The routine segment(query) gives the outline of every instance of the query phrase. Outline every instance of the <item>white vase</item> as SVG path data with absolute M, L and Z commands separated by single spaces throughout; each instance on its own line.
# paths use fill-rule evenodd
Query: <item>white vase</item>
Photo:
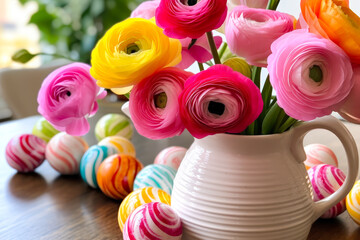
M 281 134 L 254 136 L 219 134 L 195 140 L 185 156 L 182 162 L 175 179 L 172 196 L 172 206 L 182 219 L 183 223 L 183 240 L 189 240 L 204 239 L 209 240 L 213 239 L 222 240 L 232 239 L 245 240 L 299 240 L 307 238 L 312 224 L 319 216 L 346 196 L 356 179 L 358 168 L 358 155 L 356 145 L 351 135 L 343 124 L 338 120 L 332 117 L 326 117 L 311 122 L 303 123 L 289 131 Z M 303 147 L 303 139 L 306 133 L 314 128 L 323 128 L 331 131 L 338 136 L 345 148 L 349 169 L 346 180 L 341 188 L 331 196 L 321 201 L 314 203 L 312 199 L 312 188 L 304 165 L 305 155 Z

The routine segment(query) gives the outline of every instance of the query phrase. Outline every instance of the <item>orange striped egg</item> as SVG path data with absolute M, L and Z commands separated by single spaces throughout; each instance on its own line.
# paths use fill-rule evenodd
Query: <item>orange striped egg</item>
M 326 164 L 338 167 L 338 161 L 336 156 L 334 152 L 328 147 L 324 145 L 320 144 L 310 144 L 306 146 L 305 147 L 306 159 L 304 163 L 307 170 L 314 166 L 322 164 Z
M 126 197 L 133 190 L 133 186 L 134 180 L 139 171 L 143 168 L 142 163 L 134 157 L 129 155 L 121 154 L 116 154 L 108 157 L 100 164 L 96 177 L 99 187 L 104 194 L 114 199 L 120 200 Z
M 46 158 L 52 167 L 57 171 L 62 174 L 68 175 L 73 174 L 78 174 L 79 172 L 80 162 L 83 155 L 87 150 L 89 146 L 88 145 L 85 140 L 78 136 L 73 136 L 69 135 L 63 132 L 57 134 L 51 139 L 47 145 L 45 154 Z
M 129 215 L 137 208 L 147 203 L 154 202 L 161 202 L 166 204 L 170 206 L 171 202 L 171 198 L 169 194 L 162 190 L 154 187 L 146 187 L 144 188 L 138 189 L 135 191 L 129 194 L 122 202 L 119 208 L 118 215 L 118 221 L 121 231 L 123 231 L 124 225 Z
M 98 145 L 103 146 L 109 146 L 114 148 L 117 149 L 118 153 L 123 154 L 129 155 L 135 157 L 136 157 L 136 153 L 134 145 L 127 139 L 123 137 L 119 136 L 110 136 L 101 140 L 98 144 Z
M 349 214 L 356 224 L 360 225 L 360 180 L 358 180 L 354 185 L 352 189 L 349 193 L 346 198 L 346 208 Z

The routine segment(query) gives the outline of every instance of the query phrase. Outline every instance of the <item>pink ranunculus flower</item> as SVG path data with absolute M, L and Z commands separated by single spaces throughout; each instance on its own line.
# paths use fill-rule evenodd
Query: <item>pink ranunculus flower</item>
M 346 102 L 343 104 L 338 112 L 342 117 L 350 122 L 358 124 L 360 124 L 360 65 L 356 65 L 353 69 L 354 75 L 353 73 L 353 77 L 354 85 L 347 98 L 346 97 Z
M 191 77 L 186 82 L 183 91 L 179 97 L 180 112 L 181 118 L 187 130 L 196 138 L 202 138 L 208 135 L 212 135 L 218 133 L 239 133 L 245 130 L 261 113 L 263 106 L 261 94 L 257 86 L 248 78 L 224 65 L 215 65 Z
M 182 39 L 188 37 L 192 39 L 196 39 L 201 37 L 205 33 L 218 28 L 221 26 L 225 19 L 227 14 L 227 0 L 162 0 L 159 6 L 156 10 L 156 21 L 157 25 L 164 29 L 164 34 L 172 38 Z
M 130 94 L 129 109 L 132 121 L 137 131 L 144 136 L 151 139 L 161 139 L 180 135 L 184 130 L 184 126 L 180 118 L 178 102 L 178 96 L 182 92 L 185 81 L 194 74 L 175 67 L 169 67 L 161 70 L 146 78 L 139 83 L 135 85 Z
M 183 69 L 185 69 L 189 67 L 196 61 L 201 62 L 199 63 L 204 63 L 212 59 L 213 57 L 211 53 L 211 49 L 207 39 L 206 35 L 204 35 L 197 39 L 197 40 L 193 46 L 192 45 L 190 49 L 188 49 L 189 44 L 191 43 L 191 39 L 190 38 L 180 39 L 180 41 L 182 45 L 182 61 L 176 66 Z M 214 39 L 216 47 L 218 48 L 221 46 L 222 42 L 222 37 L 218 36 L 214 36 Z
M 352 78 L 353 72 L 349 58 L 343 50 L 330 40 L 322 38 L 305 30 L 296 30 L 282 36 L 273 43 L 271 47 L 272 53 L 268 59 L 268 69 L 271 83 L 276 92 L 278 104 L 290 116 L 296 119 L 307 121 L 329 114 L 333 111 L 339 109 L 355 83 Z
M 268 4 L 269 0 L 229 0 L 228 3 L 235 6 L 243 5 L 252 8 L 259 8 L 266 9 Z
M 267 58 L 271 52 L 270 47 L 272 42 L 284 34 L 293 30 L 295 18 L 287 14 L 275 11 L 269 10 L 250 8 L 243 6 L 237 6 L 229 15 L 225 27 L 225 33 L 229 48 L 232 52 L 241 57 L 244 57 L 249 64 L 262 67 L 267 67 Z
M 96 81 L 90 74 L 90 66 L 83 63 L 72 63 L 57 69 L 48 75 L 43 82 L 38 94 L 38 112 L 55 127 L 58 131 L 66 131 L 68 134 L 80 136 L 85 134 L 89 131 L 90 127 L 86 117 L 95 114 L 98 108 L 96 100 L 106 97 L 106 91 L 96 85 Z
M 132 18 L 139 18 L 150 19 L 154 17 L 156 8 L 159 6 L 160 2 L 160 0 L 151 0 L 149 1 L 145 1 L 140 4 L 139 4 L 137 8 L 133 10 L 130 16 Z

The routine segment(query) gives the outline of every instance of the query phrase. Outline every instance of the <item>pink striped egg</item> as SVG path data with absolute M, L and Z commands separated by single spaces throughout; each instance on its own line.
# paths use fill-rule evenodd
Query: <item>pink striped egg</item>
M 152 202 L 143 205 L 134 210 L 129 216 L 126 221 L 124 226 L 123 235 L 123 240 L 150 240 L 154 239 L 163 240 L 180 240 L 182 236 L 182 225 L 180 217 L 176 213 L 171 207 L 163 203 L 159 202 Z
M 342 185 L 346 177 L 344 173 L 338 168 L 331 165 L 324 164 L 320 164 L 310 168 L 308 171 L 309 178 L 311 182 L 313 189 L 314 200 L 315 202 L 325 198 L 329 196 L 338 190 Z M 332 218 L 337 216 L 346 210 L 345 199 L 344 199 L 330 209 L 321 216 L 321 218 Z
M 8 164 L 13 168 L 20 172 L 30 172 L 42 164 L 45 158 L 46 142 L 40 138 L 34 135 L 30 134 L 22 134 L 22 135 L 14 137 L 9 141 L 6 147 L 5 153 L 5 157 Z
M 80 162 L 82 157 L 89 147 L 85 140 L 78 136 L 72 136 L 62 132 L 55 135 L 49 142 L 46 148 L 46 158 L 52 167 L 57 171 L 62 174 L 67 175 L 78 174 L 79 172 Z
M 327 164 L 332 165 L 336 167 L 338 167 L 338 161 L 336 156 L 334 152 L 328 147 L 324 145 L 320 144 L 311 144 L 304 147 L 306 155 L 305 165 L 306 169 L 309 169 L 314 166 L 321 164 Z
M 154 164 L 161 164 L 169 166 L 177 170 L 179 168 L 180 164 L 186 153 L 187 149 L 183 147 L 177 146 L 172 146 L 167 148 L 166 148 L 159 152 L 157 156 L 155 157 Z

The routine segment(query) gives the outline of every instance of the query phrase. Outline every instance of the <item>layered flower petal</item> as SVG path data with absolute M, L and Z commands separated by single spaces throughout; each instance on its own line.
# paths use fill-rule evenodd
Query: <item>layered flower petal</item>
M 229 0 L 228 3 L 234 6 L 244 5 L 251 8 L 259 8 L 266 9 L 268 4 L 269 0 Z
M 258 117 L 262 110 L 263 104 L 261 94 L 259 90 L 253 82 L 248 78 L 237 72 L 233 71 L 230 67 L 223 65 L 215 65 L 189 78 L 186 82 L 183 91 L 179 97 L 180 111 L 181 118 L 186 128 L 194 137 L 199 138 L 218 133 L 240 133 Z
M 148 1 L 145 1 L 138 5 L 138 7 L 133 10 L 130 16 L 132 18 L 139 18 L 150 19 L 154 17 L 156 8 L 159 6 L 160 2 L 160 0 L 152 0 Z
M 354 63 L 360 64 L 360 19 L 349 7 L 349 1 L 343 0 L 301 0 L 301 11 L 304 18 L 308 25 L 309 31 L 330 39 L 343 49 L 349 56 Z
M 156 10 L 156 21 L 157 25 L 164 29 L 165 34 L 170 37 L 180 39 L 188 37 L 194 39 L 200 38 L 205 33 L 220 27 L 226 18 L 227 10 L 226 0 L 162 0 L 159 6 Z
M 54 71 L 45 78 L 39 91 L 37 100 L 39 105 L 38 108 L 39 113 L 55 127 L 58 131 L 65 131 L 71 135 L 85 135 L 89 130 L 89 124 L 86 119 L 87 116 L 95 114 L 97 106 L 96 100 L 106 97 L 106 91 L 105 91 L 96 85 L 96 81 L 90 74 L 90 66 L 83 63 L 73 63 L 62 67 Z
M 272 42 L 284 34 L 293 30 L 294 26 L 294 18 L 287 14 L 269 10 L 249 8 L 242 6 L 238 6 L 230 13 L 225 26 L 225 33 L 227 42 L 231 51 L 237 55 L 245 58 L 248 63 L 254 65 L 262 67 L 266 67 L 267 63 L 267 58 L 271 52 L 270 47 Z
M 353 72 L 349 58 L 343 50 L 331 41 L 314 34 L 309 33 L 305 30 L 296 30 L 284 35 L 275 41 L 271 47 L 272 53 L 268 59 L 268 69 L 271 83 L 276 92 L 279 106 L 283 108 L 288 115 L 296 119 L 306 121 L 329 114 L 340 107 L 349 93 L 354 83 L 352 79 Z
M 139 82 L 146 77 L 163 68 L 169 66 L 176 66 L 181 60 L 181 45 L 179 41 L 175 39 L 171 39 L 164 35 L 162 29 L 157 26 L 153 21 L 139 18 L 130 18 L 117 24 L 110 28 L 92 51 L 91 60 L 92 67 L 90 71 L 92 76 L 96 79 L 99 86 L 106 88 L 122 88 L 131 86 Z
M 137 131 L 144 136 L 151 139 L 160 139 L 180 135 L 184 130 L 184 126 L 180 118 L 178 102 L 178 97 L 182 90 L 185 82 L 192 74 L 181 69 L 173 67 L 163 69 L 145 79 L 136 85 L 134 87 L 130 95 L 129 107 L 131 118 Z

